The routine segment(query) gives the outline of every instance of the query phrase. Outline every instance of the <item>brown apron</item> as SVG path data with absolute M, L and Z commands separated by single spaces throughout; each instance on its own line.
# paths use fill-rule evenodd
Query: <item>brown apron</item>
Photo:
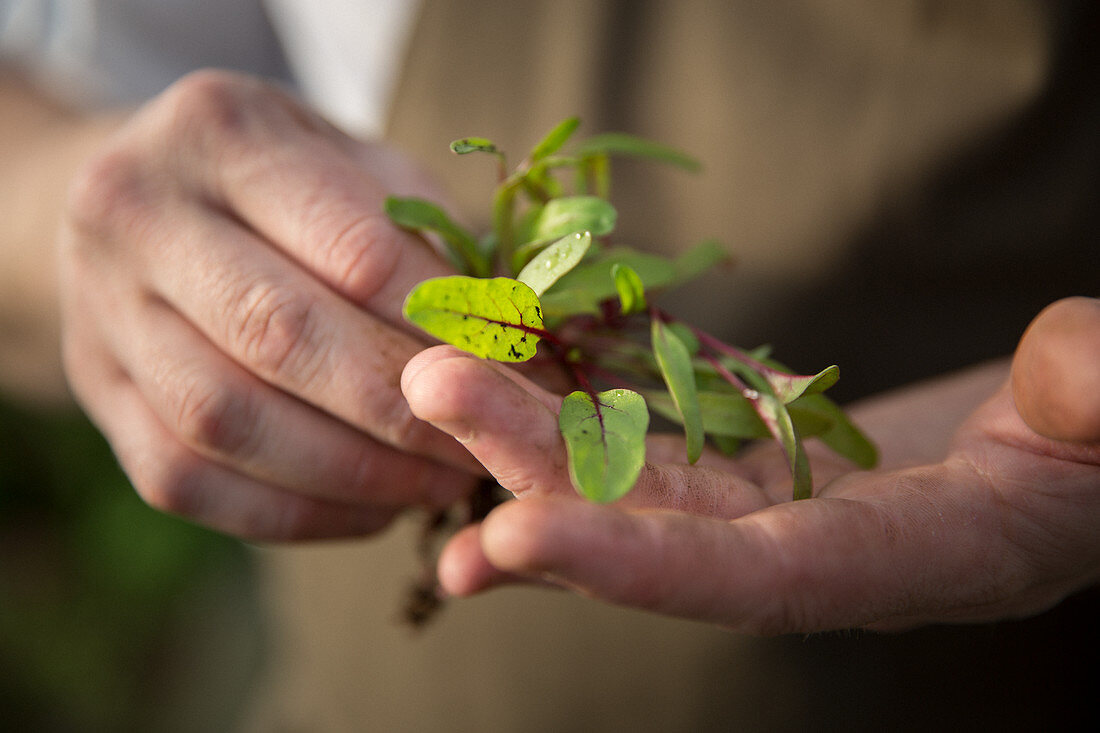
M 725 241 L 738 263 L 667 306 L 747 347 L 770 341 L 781 359 L 807 370 L 841 364 L 840 397 L 852 397 L 1009 352 L 1030 317 L 1049 301 L 1068 294 L 1097 294 L 1100 253 L 1100 68 L 1095 41 L 1099 13 L 1089 3 L 1009 1 L 939 2 L 657 0 L 487 0 L 479 2 L 427 2 L 410 49 L 388 136 L 439 175 L 469 218 L 481 217 L 494 172 L 488 161 L 451 155 L 446 142 L 466 134 L 491 137 L 518 157 L 560 118 L 578 113 L 587 133 L 622 130 L 682 146 L 706 163 L 699 176 L 629 161 L 617 166 L 613 197 L 620 210 L 619 238 L 642 248 L 671 251 L 711 236 Z M 268 687 L 257 703 L 250 729 L 349 731 L 662 731 L 832 729 L 1020 728 L 1072 720 L 1086 709 L 1085 679 L 1075 669 L 1095 654 L 1094 594 L 1084 594 L 1036 620 L 990 626 L 928 629 L 895 637 L 861 634 L 764 640 L 615 608 L 554 592 L 513 588 L 455 604 L 417 639 L 392 622 L 403 584 L 413 575 L 411 524 L 375 541 L 270 551 L 265 564 L 277 644 Z

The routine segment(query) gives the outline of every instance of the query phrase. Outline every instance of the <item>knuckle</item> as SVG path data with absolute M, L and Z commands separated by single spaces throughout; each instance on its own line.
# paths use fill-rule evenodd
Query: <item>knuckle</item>
M 252 428 L 256 421 L 252 398 L 246 389 L 241 389 L 229 384 L 197 376 L 175 399 L 174 411 L 176 423 L 181 439 L 187 444 L 199 449 L 210 450 L 223 455 L 239 455 L 246 449 L 254 432 Z
M 248 111 L 255 96 L 253 92 L 254 84 L 241 75 L 218 70 L 199 70 L 186 75 L 166 91 L 159 102 L 172 126 L 183 133 L 222 137 L 239 135 L 248 125 L 250 118 Z
M 334 216 L 315 216 L 314 233 L 317 241 L 326 243 L 324 269 L 332 274 L 335 287 L 347 297 L 357 302 L 365 302 L 372 298 L 390 278 L 397 266 L 401 248 L 395 240 L 392 228 L 380 215 L 363 215 L 342 222 Z
M 121 149 L 112 148 L 102 152 L 88 161 L 73 178 L 68 189 L 65 207 L 65 220 L 75 231 L 99 238 L 130 229 L 141 219 L 150 199 L 150 192 L 143 178 L 141 166 L 134 157 Z M 85 241 L 75 237 L 76 242 Z
M 294 385 L 303 386 L 312 383 L 322 370 L 327 359 L 327 349 L 324 344 L 316 304 L 307 297 L 291 294 L 276 286 L 261 283 L 245 289 L 233 310 L 236 315 L 231 321 L 233 331 L 228 338 L 237 345 L 245 361 L 264 374 L 289 379 Z
M 130 456 L 123 461 L 131 482 L 140 498 L 151 507 L 169 514 L 186 517 L 194 517 L 201 514 L 201 485 L 203 474 L 201 459 L 182 449 L 175 450 L 165 449 L 138 456 Z

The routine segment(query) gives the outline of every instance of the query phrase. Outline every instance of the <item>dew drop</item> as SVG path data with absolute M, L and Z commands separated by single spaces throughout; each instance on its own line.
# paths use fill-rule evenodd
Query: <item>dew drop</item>
M 750 400 L 754 400 L 759 399 L 760 395 L 758 391 L 751 389 L 746 389 L 741 393 L 746 399 Z

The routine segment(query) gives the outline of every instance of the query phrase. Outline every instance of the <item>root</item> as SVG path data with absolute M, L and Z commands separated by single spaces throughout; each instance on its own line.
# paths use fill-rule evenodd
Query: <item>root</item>
M 404 624 L 416 630 L 422 629 L 440 613 L 446 604 L 440 591 L 436 569 L 440 549 L 446 540 L 464 526 L 481 521 L 497 506 L 507 500 L 508 495 L 494 480 L 488 479 L 481 482 L 469 497 L 452 507 L 430 513 L 426 516 L 415 548 L 420 567 L 418 577 L 409 587 L 400 613 Z

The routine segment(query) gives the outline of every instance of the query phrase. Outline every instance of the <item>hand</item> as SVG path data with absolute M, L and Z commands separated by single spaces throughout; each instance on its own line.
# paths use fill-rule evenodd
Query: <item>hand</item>
M 421 279 L 450 273 L 424 242 L 391 226 L 382 212 L 384 196 L 394 189 L 419 187 L 393 153 L 349 139 L 272 87 L 254 80 L 213 71 L 187 76 L 136 114 L 78 176 L 72 188 L 61 240 L 65 365 L 72 389 L 109 440 L 139 493 L 152 505 L 249 539 L 284 539 L 367 533 L 382 527 L 405 505 L 447 505 L 471 488 L 478 467 L 453 440 L 412 417 L 398 388 L 400 368 L 424 343 L 401 325 L 400 306 L 407 291 Z
M 758 633 L 808 632 L 858 626 L 897 628 L 932 622 L 980 621 L 1037 613 L 1100 577 L 1100 301 L 1075 299 L 1055 304 L 1035 322 L 1017 353 L 1012 387 L 1005 383 L 1006 367 L 997 365 L 880 400 L 853 414 L 873 436 L 882 437 L 883 467 L 869 472 L 849 471 L 836 460 L 812 455 L 818 498 L 792 503 L 784 462 L 772 446 L 761 446 L 736 462 L 708 454 L 696 468 L 678 464 L 666 441 L 653 441 L 638 487 L 615 506 L 597 506 L 573 498 L 555 416 L 561 400 L 501 366 L 468 358 L 444 346 L 425 351 L 406 366 L 402 385 L 414 413 L 458 438 L 520 501 L 505 504 L 452 539 L 441 558 L 439 572 L 445 591 L 466 596 L 506 582 L 549 582 L 603 600 Z M 945 414 L 994 392 L 957 430 L 943 449 Z M 1030 419 L 1050 420 L 1062 442 L 1041 436 L 1019 417 L 1012 391 Z M 1071 414 L 1059 409 L 1069 395 L 1080 404 Z M 1032 370 L 1043 361 L 1045 374 Z

